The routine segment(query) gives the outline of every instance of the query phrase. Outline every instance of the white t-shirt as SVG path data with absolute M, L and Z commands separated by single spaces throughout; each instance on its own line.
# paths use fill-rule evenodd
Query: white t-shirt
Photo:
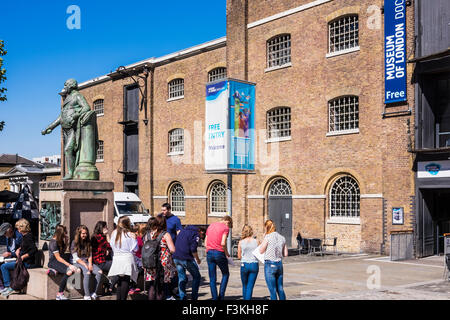
M 284 237 L 277 232 L 273 232 L 267 235 L 266 235 L 264 239 L 267 240 L 268 244 L 267 248 L 265 252 L 264 259 L 276 262 L 281 261 L 283 257 L 283 249 L 286 242 L 285 237 Z
M 122 235 L 121 242 L 115 242 L 117 232 L 118 231 L 114 230 L 111 236 L 110 243 L 112 249 L 114 253 L 130 253 L 138 251 L 138 243 L 136 239 L 132 237 L 132 233 L 130 232 L 127 233 Z

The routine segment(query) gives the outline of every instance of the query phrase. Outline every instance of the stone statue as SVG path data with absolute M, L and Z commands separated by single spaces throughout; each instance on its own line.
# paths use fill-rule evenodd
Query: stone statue
M 57 205 L 43 203 L 42 208 L 40 212 L 41 232 L 40 236 L 42 240 L 51 240 L 56 230 L 56 226 L 61 223 L 61 214 L 60 207 Z
M 67 173 L 62 180 L 99 180 L 99 173 L 95 165 L 96 161 L 98 145 L 98 134 L 96 113 L 91 109 L 84 96 L 78 90 L 78 82 L 74 79 L 70 79 L 65 82 L 63 94 L 64 98 L 62 110 L 59 117 L 45 129 L 41 132 L 43 135 L 51 133 L 54 128 L 61 124 L 63 132 L 64 153 L 66 161 Z

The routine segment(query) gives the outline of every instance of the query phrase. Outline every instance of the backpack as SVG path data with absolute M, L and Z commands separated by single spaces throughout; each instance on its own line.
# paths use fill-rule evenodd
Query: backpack
M 152 240 L 150 235 L 148 232 L 145 239 L 149 239 L 144 242 L 144 244 L 142 248 L 142 256 L 141 254 L 142 263 L 143 267 L 147 269 L 153 269 L 157 267 L 157 264 L 159 260 L 160 244 L 161 241 L 166 232 L 161 232 L 161 233 L 156 239 Z
M 12 274 L 10 286 L 13 290 L 19 291 L 25 288 L 27 285 L 29 278 L 29 274 L 26 268 L 23 263 L 22 259 L 18 256 L 15 267 Z

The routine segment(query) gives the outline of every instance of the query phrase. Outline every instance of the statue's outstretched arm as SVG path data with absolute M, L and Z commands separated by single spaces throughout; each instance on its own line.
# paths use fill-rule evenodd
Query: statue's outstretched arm
M 41 132 L 42 134 L 43 135 L 51 133 L 53 129 L 60 125 L 61 121 L 61 116 L 59 116 L 55 121 L 51 123 L 48 127 Z

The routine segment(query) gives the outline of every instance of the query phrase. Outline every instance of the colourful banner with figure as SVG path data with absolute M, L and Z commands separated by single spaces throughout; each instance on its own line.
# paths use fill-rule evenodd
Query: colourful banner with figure
M 249 83 L 229 80 L 229 106 L 230 104 L 229 115 L 230 136 L 229 161 L 228 168 L 236 170 L 255 170 L 254 164 L 255 132 L 255 85 Z
M 255 147 L 255 85 L 250 83 L 232 80 L 226 80 L 206 85 L 206 114 L 205 124 L 206 128 L 205 139 L 205 171 L 225 172 L 234 171 L 249 171 L 255 169 L 254 161 Z

